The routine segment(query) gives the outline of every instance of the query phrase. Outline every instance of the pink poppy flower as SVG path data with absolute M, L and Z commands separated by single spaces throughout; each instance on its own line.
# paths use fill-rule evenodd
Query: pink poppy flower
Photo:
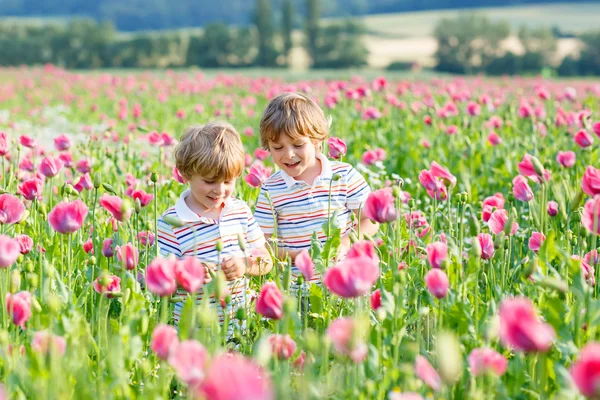
M 296 345 L 295 341 L 291 338 L 289 334 L 283 335 L 278 334 L 274 334 L 269 337 L 269 342 L 271 346 L 272 352 L 278 359 L 285 360 L 289 359 L 294 353 L 296 349 Z
M 506 222 L 508 221 L 508 213 L 505 209 L 501 209 L 493 212 L 488 222 L 488 227 L 489 225 L 490 231 L 494 234 L 498 234 L 503 231 L 504 231 Z M 518 229 L 518 224 L 515 222 L 513 222 L 510 233 L 511 235 L 515 234 Z
M 63 201 L 56 205 L 52 211 L 48 215 L 48 220 L 53 230 L 63 234 L 68 234 L 73 233 L 80 229 L 83 224 L 88 213 L 88 207 L 80 200 L 76 200 L 71 202 Z
M 475 376 L 481 376 L 487 372 L 491 372 L 497 376 L 502 376 L 506 371 L 508 363 L 507 358 L 494 350 L 489 348 L 477 348 L 472 350 L 468 357 L 468 363 L 472 373 Z
M 347 146 L 345 142 L 341 139 L 337 137 L 332 137 L 328 139 L 329 154 L 328 154 L 330 158 L 338 159 L 346 154 L 347 150 Z
M 379 274 L 379 265 L 370 258 L 366 256 L 355 257 L 347 257 L 342 261 L 327 270 L 324 277 L 323 282 L 328 289 L 340 297 L 351 298 L 361 296 L 369 292 L 374 283 L 377 281 Z
M 428 261 L 432 268 L 442 268 L 444 264 L 448 257 L 448 248 L 446 244 L 442 242 L 434 242 L 427 245 L 426 248 L 427 257 Z
M 21 200 L 15 196 L 9 193 L 5 193 L 0 195 L 0 224 L 14 224 L 19 222 L 23 216 L 25 212 L 25 206 Z
M 154 329 L 152 335 L 151 348 L 154 353 L 162 360 L 167 360 L 172 349 L 179 344 L 178 334 L 176 328 L 172 326 L 164 324 L 158 324 Z
M 524 297 L 517 297 L 503 299 L 499 308 L 499 330 L 500 340 L 505 347 L 513 348 L 518 351 L 531 352 L 545 352 L 549 350 L 555 337 L 554 329 L 548 324 L 540 321 L 537 316 L 533 305 L 529 299 Z
M 363 209 L 364 215 L 373 221 L 380 223 L 384 223 L 394 221 L 397 217 L 396 211 L 394 203 L 394 199 L 391 188 L 384 188 L 371 192 L 368 196 Z
M 582 179 L 581 187 L 584 192 L 590 196 L 594 196 L 600 193 L 600 169 L 597 169 L 590 165 L 591 166 L 587 166 Z
M 333 321 L 328 328 L 326 333 L 327 337 L 332 343 L 336 352 L 342 355 L 347 355 L 356 363 L 360 363 L 367 357 L 368 349 L 362 338 L 358 337 L 358 327 L 356 321 L 348 317 L 340 318 Z
M 582 129 L 577 132 L 574 137 L 574 140 L 579 147 L 584 148 L 588 147 L 592 145 L 594 141 L 593 136 L 590 134 L 584 129 Z
M 262 285 L 260 295 L 256 304 L 256 311 L 267 318 L 274 319 L 281 319 L 283 316 L 283 306 L 284 298 L 281 292 L 274 282 L 268 282 Z
M 437 392 L 441 389 L 442 382 L 440 376 L 436 370 L 434 369 L 426 358 L 418 354 L 415 361 L 415 372 L 418 378 L 424 382 L 432 389 Z
M 206 373 L 206 377 L 197 391 L 199 397 L 214 400 L 235 400 L 240 398 L 242 392 L 245 399 L 250 399 L 273 400 L 276 396 L 269 376 L 262 367 L 256 364 L 252 361 L 237 354 L 224 354 L 213 359 Z

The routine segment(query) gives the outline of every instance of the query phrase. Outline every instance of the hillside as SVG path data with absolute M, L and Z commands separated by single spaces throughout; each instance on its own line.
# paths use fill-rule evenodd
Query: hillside
M 175 3 L 168 0 L 3 0 L 0 3 L 0 16 L 25 17 L 89 17 L 99 20 L 111 20 L 121 31 L 131 31 L 202 26 L 209 22 L 220 21 L 232 24 L 246 24 L 251 23 L 255 0 L 231 0 L 216 2 L 209 0 L 180 0 Z M 516 0 L 344 0 L 321 0 L 323 17 L 339 17 L 415 11 L 483 7 L 526 5 L 536 3 L 557 3 L 561 1 Z M 304 11 L 306 0 L 292 0 L 297 11 L 297 25 L 302 26 L 301 16 Z M 279 11 L 283 0 L 271 0 L 275 18 L 279 18 Z M 599 0 L 587 2 L 599 4 Z

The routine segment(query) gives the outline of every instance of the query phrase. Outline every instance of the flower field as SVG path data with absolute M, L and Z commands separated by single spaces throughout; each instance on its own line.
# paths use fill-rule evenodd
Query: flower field
M 0 391 L 0 398 L 78 399 L 89 398 L 310 399 L 314 398 L 365 399 L 532 399 L 600 398 L 600 298 L 597 283 L 600 266 L 600 85 L 591 81 L 551 81 L 538 78 L 448 78 L 423 81 L 352 78 L 347 81 L 323 80 L 288 82 L 278 78 L 225 75 L 210 77 L 198 72 L 80 74 L 51 67 L 0 70 Z M 219 270 L 207 284 L 193 259 L 162 258 L 158 249 L 157 220 L 187 187 L 174 165 L 173 148 L 186 127 L 219 119 L 232 123 L 241 134 L 246 153 L 246 169 L 236 184 L 236 196 L 254 209 L 262 182 L 276 169 L 268 151 L 260 149 L 259 120 L 268 100 L 283 91 L 301 91 L 314 97 L 331 120 L 331 134 L 322 151 L 332 158 L 351 164 L 363 175 L 373 191 L 360 211 L 381 225 L 376 236 L 356 241 L 359 232 L 350 233 L 354 244 L 343 260 L 337 258 L 341 230 L 332 217 L 326 229 L 331 234 L 323 247 L 316 242 L 295 261 L 307 281 L 316 271 L 323 276 L 323 285 L 311 285 L 304 293 L 290 290 L 290 261 L 276 258 L 277 240 L 269 241 L 274 267 L 269 274 L 250 279 L 246 304 L 234 314 L 233 335 L 219 324 L 215 308 L 192 302 L 192 295 L 202 287 L 225 308 L 231 299 Z M 184 302 L 179 327 L 173 326 L 173 310 L 176 302 Z M 191 294 L 177 295 L 178 286 Z

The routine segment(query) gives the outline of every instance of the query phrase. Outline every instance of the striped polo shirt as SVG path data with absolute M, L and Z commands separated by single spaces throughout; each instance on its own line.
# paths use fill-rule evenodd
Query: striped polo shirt
M 187 206 L 185 199 L 190 193 L 189 189 L 182 193 L 175 206 L 168 209 L 158 220 L 158 242 L 160 253 L 164 258 L 173 253 L 179 260 L 188 257 L 195 257 L 203 262 L 217 264 L 225 258 L 230 257 L 244 257 L 245 255 L 239 245 L 238 238 L 239 233 L 246 240 L 247 253 L 250 249 L 264 246 L 265 242 L 264 236 L 251 211 L 245 202 L 234 198 L 227 199 L 221 212 L 218 220 L 197 215 Z M 248 281 L 245 276 L 226 283 L 231 297 L 231 301 L 228 306 L 228 310 L 231 321 L 237 308 L 244 305 L 244 296 L 247 290 Z M 210 300 L 210 305 L 216 308 L 220 324 L 225 319 L 222 308 L 213 296 Z M 166 216 L 175 217 L 183 222 L 183 226 L 179 227 L 171 226 L 162 218 Z M 174 320 L 178 326 L 183 306 L 183 302 L 179 302 L 175 305 Z M 222 240 L 223 247 L 220 257 L 216 249 L 217 240 Z M 203 297 L 203 292 L 201 288 L 197 295 L 197 301 L 199 304 Z M 183 289 L 178 289 L 177 296 L 183 296 L 187 294 Z
M 255 211 L 256 220 L 265 234 L 273 235 L 276 229 L 280 246 L 293 250 L 310 249 L 313 232 L 317 233 L 317 237 L 323 245 L 327 238 L 327 233 L 323 231 L 322 224 L 328 220 L 328 206 L 331 213 L 338 211 L 337 221 L 344 237 L 354 227 L 350 215 L 352 211 L 361 208 L 370 193 L 370 188 L 361 174 L 349 164 L 335 161 L 330 162 L 322 153 L 317 153 L 317 157 L 321 162 L 321 173 L 314 181 L 312 185 L 296 180 L 281 169 L 269 177 L 262 185 Z M 292 273 L 294 279 L 301 273 L 293 266 Z M 333 174 L 339 174 L 341 178 L 332 182 Z M 329 205 L 330 183 L 331 185 L 331 204 Z M 273 208 L 267 198 L 266 193 L 270 196 Z M 315 276 L 314 281 L 320 280 L 320 276 Z M 274 221 L 273 214 L 276 219 L 276 228 Z

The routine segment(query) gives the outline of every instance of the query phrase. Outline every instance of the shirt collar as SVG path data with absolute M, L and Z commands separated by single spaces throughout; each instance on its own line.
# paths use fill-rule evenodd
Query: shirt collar
M 332 178 L 332 174 L 331 165 L 328 159 L 322 153 L 318 152 L 315 156 L 317 159 L 321 161 L 321 173 L 316 177 L 313 183 L 318 181 L 316 180 L 324 180 Z M 304 181 L 297 180 L 289 175 L 282 169 L 281 171 L 281 176 L 286 184 L 288 189 L 292 187 L 296 184 Z
M 175 205 L 175 209 L 177 216 L 181 221 L 185 223 L 194 222 L 198 222 L 205 218 L 198 215 L 193 211 L 189 207 L 185 201 L 185 198 L 189 195 L 191 195 L 191 190 L 187 188 L 180 196 Z M 228 197 L 225 201 L 221 214 L 230 206 L 232 201 L 232 197 Z

